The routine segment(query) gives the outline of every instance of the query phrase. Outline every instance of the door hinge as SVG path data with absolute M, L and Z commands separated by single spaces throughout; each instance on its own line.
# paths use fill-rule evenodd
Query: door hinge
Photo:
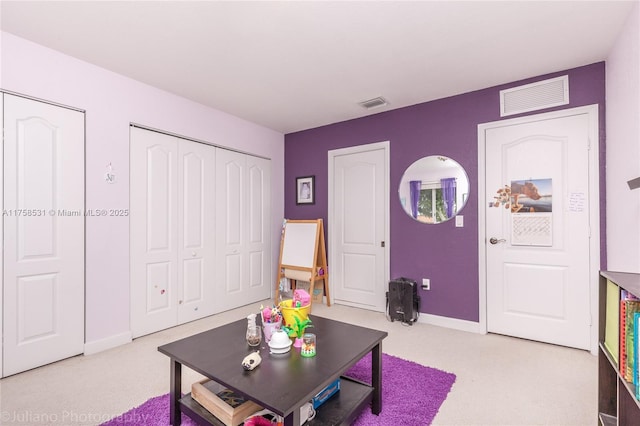
M 385 246 L 385 241 L 381 241 L 380 246 L 384 248 Z

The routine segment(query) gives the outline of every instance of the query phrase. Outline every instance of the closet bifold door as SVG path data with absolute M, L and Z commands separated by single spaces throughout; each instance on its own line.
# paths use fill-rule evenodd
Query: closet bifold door
M 180 324 L 214 314 L 215 296 L 214 274 L 215 266 L 215 159 L 216 149 L 212 146 L 185 140 L 179 140 L 178 189 L 178 224 L 179 228 L 178 239 L 179 248 L 178 257 L 178 323 Z
M 216 282 L 218 296 L 216 309 L 220 311 L 228 310 L 254 302 L 270 298 L 271 285 L 273 278 L 271 273 L 270 220 L 270 160 L 218 148 L 216 156 L 216 251 L 217 255 Z
M 213 314 L 215 294 L 213 275 L 215 263 L 215 207 L 215 147 L 148 130 L 131 127 L 131 213 L 130 230 L 131 260 L 131 327 L 133 336 L 137 337 Z
M 178 141 L 175 137 L 134 127 L 130 127 L 130 246 L 131 330 L 134 338 L 177 325 L 177 308 L 178 304 L 177 287 L 178 270 L 177 266 L 178 250 L 178 173 L 177 169 Z
M 84 286 L 84 181 L 84 113 L 79 111 L 13 95 L 2 94 L 4 106 L 2 113 L 4 134 L 2 166 L 3 236 L 3 291 L 1 307 L 2 319 L 2 376 L 7 376 L 82 353 L 84 349 Z

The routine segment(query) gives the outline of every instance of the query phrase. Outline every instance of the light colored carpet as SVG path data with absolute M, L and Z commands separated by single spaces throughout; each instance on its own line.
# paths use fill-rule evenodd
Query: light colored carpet
M 480 335 L 419 323 L 409 326 L 387 320 L 384 314 L 338 305 L 328 307 L 318 304 L 313 308 L 313 314 L 387 331 L 390 335 L 383 341 L 383 352 L 453 373 L 457 376 L 455 384 L 434 420 L 434 425 L 586 425 L 597 424 L 597 359 L 588 352 L 497 335 Z M 258 312 L 260 302 L 140 338 L 129 344 L 88 356 L 78 356 L 0 380 L 0 425 L 96 425 L 139 405 L 151 397 L 167 393 L 169 389 L 169 359 L 157 351 L 158 346 L 243 317 L 252 312 Z M 188 393 L 192 382 L 200 379 L 201 375 L 183 368 L 183 390 Z

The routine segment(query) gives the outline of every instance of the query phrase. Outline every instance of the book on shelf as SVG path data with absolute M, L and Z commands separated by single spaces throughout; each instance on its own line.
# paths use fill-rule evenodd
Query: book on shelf
M 604 345 L 613 358 L 616 363 L 619 364 L 619 341 L 620 335 L 619 328 L 620 290 L 619 286 L 607 279 L 606 306 L 605 332 Z
M 634 344 L 635 338 L 634 319 L 636 313 L 640 312 L 640 300 L 624 300 L 625 309 L 625 324 L 624 328 L 625 336 L 624 343 L 625 341 L 626 361 L 626 365 L 624 365 L 624 370 L 621 371 L 626 381 L 633 382 L 634 354 Z
M 626 345 L 626 307 L 627 305 L 625 299 L 620 301 L 619 313 L 620 317 L 619 324 L 619 362 L 618 367 L 621 375 L 624 377 L 625 375 L 627 360 Z
M 638 362 L 639 358 L 639 352 L 638 352 L 640 341 L 637 337 L 640 330 L 640 312 L 636 312 L 634 315 L 634 333 L 633 333 L 635 337 L 633 345 L 634 346 L 633 351 L 634 362 L 633 365 L 633 383 L 637 388 L 640 383 L 640 379 L 639 372 L 640 370 Z M 638 394 L 637 390 L 635 394 Z
M 220 385 L 210 380 L 203 380 L 192 385 L 192 398 L 227 426 L 238 426 L 248 417 L 264 408 L 229 389 L 224 389 L 220 390 Z
M 619 321 L 618 325 L 619 335 L 619 353 L 618 368 L 621 375 L 626 380 L 627 375 L 626 372 L 628 363 L 627 354 L 627 307 L 631 304 L 635 303 L 639 300 L 635 296 L 626 290 L 621 288 L 620 290 L 619 311 Z

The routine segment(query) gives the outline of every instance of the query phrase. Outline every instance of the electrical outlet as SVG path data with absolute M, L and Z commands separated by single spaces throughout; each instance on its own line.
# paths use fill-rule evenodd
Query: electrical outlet
M 430 279 L 424 278 L 422 280 L 422 289 L 426 290 L 430 290 Z

